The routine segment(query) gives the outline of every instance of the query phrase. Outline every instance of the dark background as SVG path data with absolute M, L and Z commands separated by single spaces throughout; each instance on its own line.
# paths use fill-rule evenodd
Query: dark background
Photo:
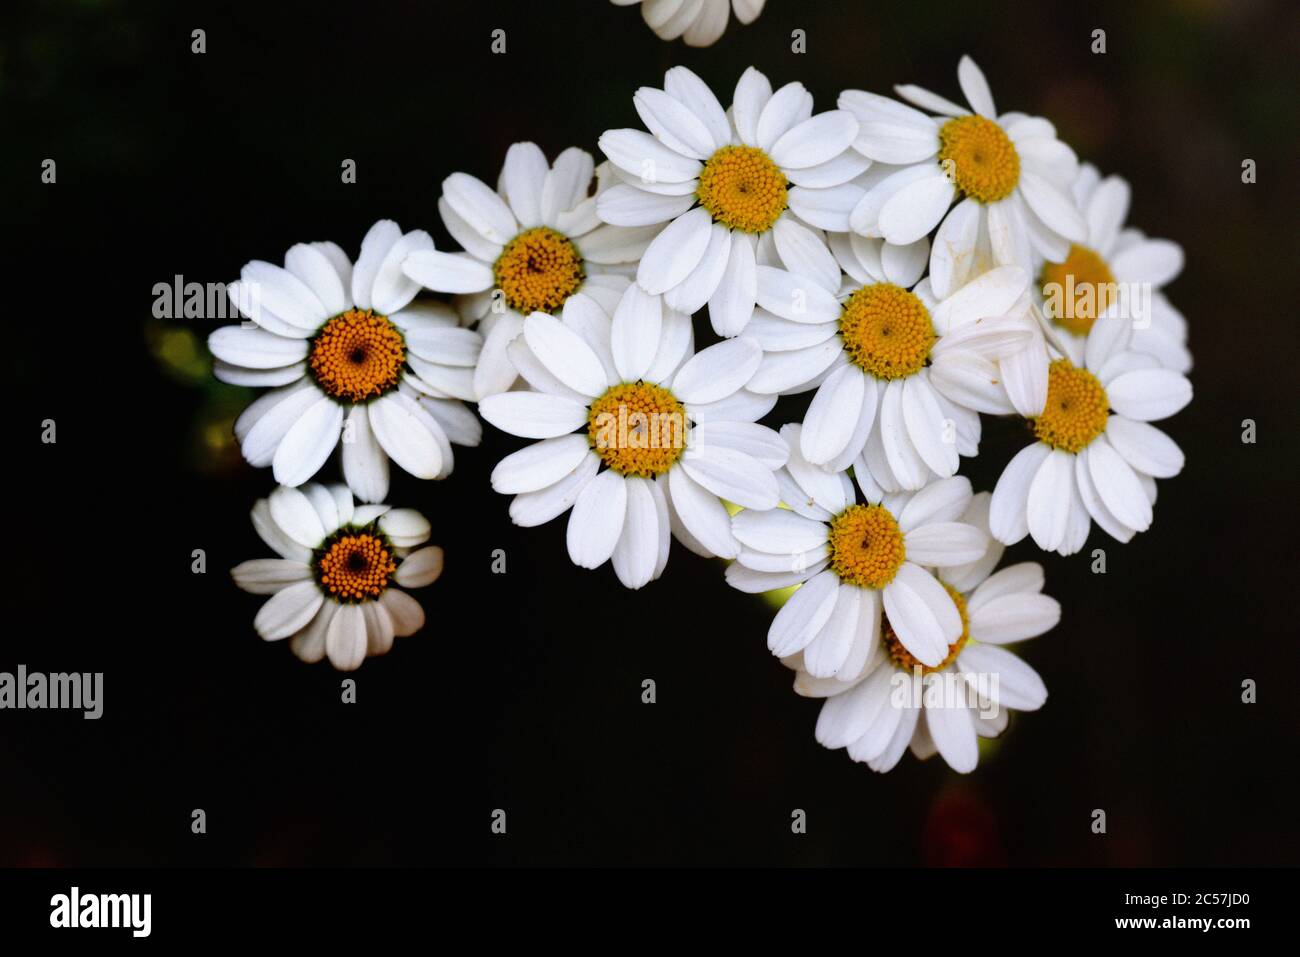
M 409 3 L 8 3 L 0 17 L 0 171 L 3 175 L 8 507 L 0 670 L 105 671 L 103 719 L 58 712 L 0 712 L 0 865 L 285 864 L 805 864 L 1227 865 L 1296 863 L 1295 551 L 1297 5 L 1259 2 L 946 3 L 771 1 L 760 19 L 701 51 L 659 41 L 632 11 L 601 1 Z M 1188 265 L 1168 293 L 1192 323 L 1194 403 L 1166 426 L 1188 455 L 1184 474 L 1161 485 L 1154 528 L 1122 548 L 1095 528 L 1083 553 L 1065 560 L 1021 543 L 1007 558 L 1041 560 L 1065 614 L 1055 632 L 1021 647 L 1051 692 L 1042 712 L 1019 716 L 970 777 L 908 757 L 883 778 L 812 739 L 819 703 L 798 698 L 763 642 L 772 608 L 723 584 L 721 567 L 675 547 L 665 578 L 636 594 L 567 561 L 563 522 L 517 530 L 486 480 L 493 463 L 521 444 L 488 429 L 482 448 L 461 451 L 449 480 L 425 484 L 396 471 L 390 501 L 424 510 L 449 558 L 443 579 L 419 593 L 429 625 L 356 673 L 359 703 L 340 704 L 340 674 L 257 639 L 250 623 L 262 599 L 235 590 L 226 569 L 266 551 L 246 515 L 273 479 L 242 464 L 227 432 L 250 394 L 213 383 L 200 344 L 215 323 L 150 319 L 155 282 L 229 280 L 253 257 L 277 261 L 295 241 L 333 238 L 352 256 L 375 218 L 428 229 L 449 246 L 434 206 L 443 176 L 464 169 L 494 184 L 508 144 L 532 138 L 550 155 L 636 121 L 630 95 L 679 62 L 699 71 L 723 100 L 751 62 L 778 84 L 800 78 L 826 110 L 845 86 L 882 92 L 911 81 L 957 99 L 956 61 L 969 51 L 986 71 L 1000 108 L 1047 114 L 1081 156 L 1133 182 L 1132 224 L 1183 243 Z M 986 419 L 982 455 L 962 469 L 987 490 L 1024 437 L 1018 425 Z M 489 833 L 492 809 L 508 811 L 508 836 Z M 44 418 L 57 420 L 58 444 L 37 442 Z M 40 162 L 57 159 L 57 185 L 40 184 Z M 1092 809 L 1107 810 L 1108 835 L 1090 833 Z M 208 834 L 190 833 L 191 809 L 207 811 Z M 808 834 L 791 834 L 791 809 L 808 812 Z M 192 549 L 206 549 L 208 574 L 190 573 Z M 1107 574 L 1090 573 L 1093 547 L 1107 550 Z M 1258 681 L 1258 704 L 1240 703 L 1243 679 Z M 357 184 L 340 183 L 342 159 L 357 160 Z M 641 704 L 642 679 L 657 681 L 658 704 Z M 506 29 L 507 55 L 489 52 L 493 29 Z M 207 30 L 207 53 L 190 53 L 192 29 Z M 1258 184 L 1241 183 L 1243 159 L 1257 160 Z M 1258 422 L 1258 444 L 1240 441 L 1244 418 Z M 506 549 L 507 574 L 491 574 L 491 552 Z M 790 52 L 794 28 L 807 31 L 807 54 Z M 1096 28 L 1107 30 L 1107 53 L 1089 52 Z

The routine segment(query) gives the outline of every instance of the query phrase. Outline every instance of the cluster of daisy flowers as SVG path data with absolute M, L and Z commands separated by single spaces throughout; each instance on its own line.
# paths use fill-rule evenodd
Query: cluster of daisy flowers
M 915 86 L 896 87 L 898 98 L 849 89 L 826 111 L 798 81 L 776 88 L 753 67 L 740 76 L 727 107 L 693 71 L 677 66 L 632 97 L 643 128 L 606 130 L 598 139 L 602 161 L 575 147 L 550 160 L 531 142 L 511 146 L 494 187 L 464 171 L 445 178 L 437 209 L 457 248 L 439 250 L 428 233 L 381 220 L 364 236 L 355 262 L 332 242 L 297 244 L 282 265 L 250 261 L 230 294 L 250 322 L 217 330 L 209 340 L 218 379 L 266 389 L 234 426 L 247 462 L 270 467 L 279 487 L 252 509 L 255 529 L 277 557 L 246 562 L 233 571 L 241 588 L 270 596 L 253 623 L 265 640 L 287 639 L 297 656 L 351 670 L 424 624 L 419 604 L 402 590 L 431 584 L 443 562 L 422 514 L 384 504 L 392 465 L 425 480 L 448 475 L 455 445 L 477 445 L 481 419 L 526 443 L 495 465 L 490 478 L 516 525 L 533 527 L 567 515 L 566 551 L 577 567 L 610 567 L 621 585 L 637 590 L 662 576 L 674 546 L 727 561 L 725 582 L 742 592 L 789 595 L 771 620 L 767 648 L 795 673 L 795 692 L 823 699 L 816 739 L 882 772 L 909 750 L 967 773 L 978 764 L 978 738 L 1000 735 L 1011 711 L 1037 710 L 1047 700 L 1043 680 L 1009 647 L 1053 629 L 1061 613 L 1034 561 L 999 567 L 1005 547 L 1028 537 L 1042 550 L 1069 556 L 1083 548 L 1093 523 L 1122 543 L 1151 525 L 1158 481 L 1179 474 L 1183 453 L 1155 423 L 1191 401 L 1185 322 L 1160 291 L 1182 268 L 1180 247 L 1127 227 L 1128 184 L 1080 162 L 1046 118 L 997 110 L 983 73 L 966 57 L 956 72 L 967 107 Z M 976 492 L 959 468 L 979 451 L 983 415 L 1023 419 L 1026 441 L 991 490 Z M 644 4 L 646 17 L 674 8 L 673 31 L 703 30 L 687 13 L 726 17 L 726 3 Z M 804 396 L 802 421 L 769 422 L 779 397 Z M 312 483 L 337 449 L 343 484 Z

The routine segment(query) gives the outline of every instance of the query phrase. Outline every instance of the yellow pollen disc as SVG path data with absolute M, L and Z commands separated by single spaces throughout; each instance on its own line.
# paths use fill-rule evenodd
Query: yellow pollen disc
M 1000 126 L 993 121 L 979 115 L 968 115 L 947 120 L 939 130 L 940 148 L 937 159 L 946 172 L 950 169 L 953 180 L 962 193 L 982 203 L 996 202 L 1009 196 L 1016 186 L 1020 175 L 1020 161 L 1014 145 Z
M 668 471 L 680 459 L 685 447 L 687 419 L 684 406 L 667 389 L 645 382 L 617 384 L 591 403 L 588 420 L 588 435 L 591 446 L 609 467 L 622 475 L 651 478 Z
M 372 311 L 353 309 L 332 318 L 322 327 L 313 340 L 309 356 L 312 373 L 323 391 L 336 399 L 360 402 L 383 394 L 397 385 L 405 358 L 404 340 L 400 332 L 387 318 Z
M 378 537 L 368 532 L 342 533 L 325 549 L 316 562 L 317 579 L 323 589 L 339 601 L 354 602 L 378 598 L 388 586 L 390 577 L 396 570 L 397 565 L 386 544 Z
M 882 283 L 863 287 L 855 292 L 844 305 L 839 322 L 845 350 L 853 363 L 878 378 L 894 379 L 916 374 L 925 364 L 936 339 L 928 308 L 912 293 L 894 284 Z
M 1049 381 L 1047 399 L 1043 414 L 1031 421 L 1037 439 L 1054 448 L 1077 454 L 1092 442 L 1106 427 L 1109 411 L 1108 398 L 1102 385 L 1090 371 L 1073 366 L 1067 359 L 1056 359 L 1049 367 Z
M 787 178 L 766 153 L 756 147 L 731 145 L 719 149 L 706 162 L 700 176 L 696 195 L 700 203 L 712 216 L 714 220 L 734 229 L 750 233 L 761 233 L 771 229 L 787 205 Z
M 1092 249 L 1073 244 L 1064 263 L 1045 263 L 1040 279 L 1045 298 L 1047 314 L 1056 324 L 1077 335 L 1087 335 L 1096 319 L 1106 311 L 1116 296 L 1115 279 L 1105 260 Z
M 963 596 L 945 582 L 943 586 L 955 604 L 960 616 L 962 627 L 961 635 L 949 647 L 947 656 L 936 667 L 925 666 L 909 653 L 898 638 L 887 617 L 882 617 L 882 636 L 886 650 L 896 667 L 910 673 L 918 666 L 924 675 L 941 670 L 952 663 L 969 641 L 969 621 L 966 602 Z
M 494 266 L 495 280 L 510 308 L 525 314 L 537 311 L 551 313 L 560 308 L 568 298 L 578 290 L 585 278 L 582 259 L 576 247 L 567 237 L 547 227 L 536 227 L 520 233 L 507 243 Z
M 830 566 L 843 582 L 865 588 L 880 589 L 893 580 L 906 555 L 903 536 L 893 515 L 885 507 L 855 504 L 848 507 L 831 521 L 829 534 Z

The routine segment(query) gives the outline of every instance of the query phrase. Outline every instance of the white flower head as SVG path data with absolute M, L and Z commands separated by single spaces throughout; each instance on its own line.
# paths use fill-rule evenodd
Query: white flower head
M 732 10 L 740 23 L 748 25 L 756 20 L 767 0 L 611 0 L 616 6 L 629 6 L 640 4 L 642 15 L 647 25 L 663 40 L 671 41 L 680 37 L 689 47 L 708 47 L 717 41 L 725 30 Z
M 611 320 L 595 301 L 579 293 L 569 299 L 559 318 L 536 312 L 524 321 L 522 334 L 509 345 L 510 357 L 531 389 L 497 394 L 481 401 L 480 412 L 487 421 L 512 435 L 542 440 L 503 459 L 492 472 L 492 485 L 498 492 L 515 495 L 509 511 L 516 525 L 537 526 L 571 509 L 567 540 L 570 557 L 579 567 L 596 568 L 610 560 L 621 583 L 637 589 L 662 574 L 668 558 L 670 533 L 696 553 L 731 558 L 738 553 L 724 500 L 754 509 L 775 508 L 779 493 L 774 471 L 786 462 L 787 448 L 779 435 L 755 422 L 772 408 L 775 399 L 750 392 L 744 387 L 762 357 L 762 348 L 746 336 L 726 341 L 695 353 L 690 317 L 664 307 L 660 298 L 630 285 Z
M 1154 356 L 1164 367 L 1186 375 L 1193 363 L 1186 344 L 1186 321 L 1160 291 L 1180 273 L 1185 259 L 1180 245 L 1169 240 L 1149 238 L 1135 228 L 1125 227 L 1130 197 L 1130 185 L 1119 176 L 1101 177 L 1095 166 L 1083 163 L 1071 189 L 1088 224 L 1086 241 L 1072 244 L 1064 260 L 1042 262 L 1037 275 L 1045 331 L 1055 347 L 1076 365 L 1082 365 L 1085 337 L 1097 318 L 1109 314 L 1129 319 L 1134 329 L 1129 345 L 1133 351 Z
M 408 636 L 422 628 L 425 618 L 422 606 L 400 588 L 420 588 L 435 582 L 443 568 L 443 550 L 436 546 L 423 546 L 430 536 L 430 522 L 417 511 L 381 505 L 357 505 L 346 486 L 310 483 L 300 488 L 281 486 L 266 499 L 259 499 L 251 512 L 255 530 L 279 558 L 247 560 L 231 570 L 236 584 L 245 591 L 271 596 L 254 618 L 255 631 L 267 642 L 289 638 L 291 648 L 300 659 L 314 663 L 327 656 L 336 669 L 351 671 L 359 667 L 366 657 L 388 653 L 396 636 Z
M 760 512 L 744 510 L 733 516 L 733 532 L 742 549 L 725 574 L 729 583 L 741 591 L 758 592 L 800 585 L 776 615 L 768 633 L 768 650 L 781 659 L 802 652 L 805 669 L 815 676 L 859 676 L 868 665 L 880 630 L 882 613 L 888 616 L 901 647 L 925 666 L 938 666 L 963 631 L 959 610 L 950 595 L 928 570 L 976 562 L 987 553 L 987 532 L 961 520 L 972 498 L 969 480 L 960 476 L 937 480 L 919 491 L 884 495 L 869 477 L 854 470 L 865 501 L 859 502 L 847 473 L 829 472 L 807 462 L 800 453 L 799 426 L 787 425 L 781 431 L 791 449 L 788 462 L 777 474 L 786 508 Z
M 208 339 L 216 378 L 236 385 L 277 387 L 255 400 L 238 419 L 234 428 L 244 456 L 255 467 L 271 466 L 277 483 L 296 487 L 313 477 L 340 443 L 345 478 L 357 497 L 373 503 L 387 496 L 390 458 L 417 478 L 443 478 L 453 470 L 452 444 L 477 445 L 481 433 L 477 421 L 460 400 L 473 399 L 471 380 L 482 342 L 477 332 L 459 328 L 453 313 L 443 304 L 414 304 L 419 287 L 402 273 L 402 262 L 411 251 L 432 248 L 432 239 L 423 231 L 402 232 L 396 223 L 382 219 L 368 231 L 355 266 L 333 242 L 297 244 L 286 252 L 284 268 L 260 260 L 248 263 L 228 289 L 231 301 L 253 324 L 218 328 Z
M 870 644 L 867 652 L 851 649 L 850 659 L 865 659 L 865 664 L 851 672 L 817 676 L 809 671 L 807 651 L 785 661 L 797 671 L 794 687 L 800 695 L 826 699 L 816 725 L 816 740 L 830 749 L 846 748 L 851 758 L 883 773 L 893 768 L 909 745 L 914 755 L 923 760 L 938 752 L 953 770 L 966 774 L 978 763 L 978 737 L 997 737 L 1008 724 L 1009 709 L 1031 711 L 1044 705 L 1048 692 L 1037 672 L 1004 646 L 1043 634 L 1059 622 L 1060 606 L 1056 600 L 1042 593 L 1044 574 L 1038 563 L 1020 563 L 993 573 L 1004 548 L 991 538 L 986 553 L 971 564 L 943 570 L 938 580 L 957 608 L 963 627 L 938 665 L 924 666 L 900 642 L 887 612 L 878 633 L 859 627 L 854 640 Z M 987 531 L 988 492 L 974 496 L 961 518 Z
M 1013 411 L 1000 382 L 997 361 L 1026 349 L 1038 331 L 1028 313 L 1028 276 L 1017 265 L 988 270 L 941 301 L 935 299 L 928 278 L 911 288 L 870 278 L 833 287 L 791 271 L 759 266 L 758 271 L 758 309 L 747 331 L 764 347 L 765 357 L 748 388 L 764 393 L 793 393 L 816 389 L 801 430 L 801 452 L 808 461 L 836 472 L 855 464 L 885 491 L 920 488 L 932 479 L 955 475 L 960 455 L 976 454 L 980 435 L 979 412 L 1003 414 Z
M 800 83 L 792 82 L 773 92 L 769 79 L 751 66 L 736 85 L 732 107 L 727 112 L 700 77 L 682 66 L 666 72 L 663 89 L 643 87 L 634 95 L 634 105 L 650 133 L 634 129 L 608 130 L 598 143 L 623 182 L 600 194 L 596 211 L 604 221 L 631 227 L 663 227 L 642 256 L 636 280 L 650 294 L 662 294 L 668 307 L 691 315 L 707 303 L 714 331 L 728 337 L 741 334 L 753 313 L 757 295 L 756 265 L 780 265 L 820 273 L 837 268 L 822 230 L 847 230 L 848 213 L 860 191 L 847 183 L 871 164 L 849 147 L 857 134 L 857 120 L 843 109 L 813 115 L 813 97 Z
M 1035 255 L 1062 261 L 1071 243 L 1084 241 L 1087 229 L 1070 190 L 1078 166 L 1074 151 L 1057 139 L 1054 127 L 1047 120 L 1019 113 L 998 114 L 986 79 L 970 57 L 961 58 L 957 77 L 971 110 L 916 86 L 896 86 L 899 95 L 937 117 L 889 98 L 855 89 L 840 94 L 839 106 L 854 113 L 861 126 L 854 148 L 877 164 L 854 184 L 865 191 L 850 214 L 850 229 L 866 237 L 881 237 L 893 245 L 908 246 L 937 229 L 930 252 L 930 274 L 935 293 L 941 299 L 990 266 L 1017 265 L 1030 272 Z
M 1095 320 L 1083 345 L 1082 366 L 1065 357 L 1049 358 L 1045 350 L 1023 385 L 1016 382 L 1033 364 L 1016 367 L 1003 362 L 1008 388 L 1025 395 L 1037 394 L 1028 413 L 1037 441 L 1017 454 L 1006 467 L 994 490 L 990 518 L 992 534 L 1010 545 L 1030 535 L 1041 549 L 1069 556 L 1082 548 L 1093 520 L 1115 539 L 1125 542 L 1151 525 L 1157 478 L 1175 477 L 1183 468 L 1184 454 L 1166 434 L 1148 423 L 1175 415 L 1192 399 L 1192 386 L 1184 375 L 1161 367 L 1155 357 L 1131 350 L 1132 324 L 1128 319 L 1110 316 Z
M 537 145 L 520 141 L 508 149 L 496 191 L 476 177 L 458 171 L 444 179 L 437 207 L 445 226 L 464 252 L 435 251 L 431 243 L 406 259 L 403 268 L 407 277 L 432 291 L 456 294 L 456 306 L 465 322 L 478 322 L 486 341 L 474 377 L 475 399 L 510 389 L 518 374 L 505 357 L 505 345 L 519 333 L 524 316 L 536 311 L 557 314 L 571 295 L 584 292 L 611 311 L 630 280 L 617 271 L 638 261 L 656 230 L 623 228 L 603 224 L 596 214 L 596 197 L 590 193 L 596 176 L 598 194 L 609 177 L 606 165 L 596 170 L 590 153 L 578 148 L 565 149 L 551 165 Z

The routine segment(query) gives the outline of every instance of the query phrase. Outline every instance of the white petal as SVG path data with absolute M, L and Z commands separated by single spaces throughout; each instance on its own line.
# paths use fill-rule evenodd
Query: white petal
M 302 562 L 285 559 L 256 559 L 244 562 L 231 570 L 231 574 L 237 586 L 243 590 L 255 594 L 273 594 L 295 583 L 312 580 L 312 570 L 310 566 Z
M 652 241 L 646 250 L 638 268 L 637 281 L 647 293 L 660 294 L 685 280 L 701 259 L 710 241 L 712 223 L 710 214 L 702 207 L 697 207 L 674 220 Z
M 1003 471 L 994 489 L 990 507 L 990 528 L 994 536 L 1005 544 L 1013 544 L 1024 538 L 1028 533 L 1027 504 L 1031 486 L 1040 466 L 1052 450 L 1044 444 L 1036 442 L 1017 453 Z
M 439 477 L 444 465 L 442 446 L 434 429 L 440 429 L 426 413 L 422 413 L 415 401 L 402 393 L 396 391 L 373 402 L 369 405 L 369 420 L 376 439 L 387 455 L 402 468 L 417 478 L 431 479 Z
M 424 587 L 435 582 L 442 572 L 444 563 L 443 549 L 438 546 L 426 546 L 407 555 L 398 566 L 392 578 L 396 583 L 406 588 Z
M 532 444 L 502 459 L 491 473 L 491 483 L 494 490 L 503 494 L 514 494 L 536 491 L 558 482 L 578 468 L 590 450 L 588 438 L 584 433 L 560 436 Z
M 784 508 L 768 511 L 744 510 L 733 516 L 731 521 L 733 534 L 740 543 L 752 549 L 773 554 L 794 554 L 811 551 L 825 544 L 827 540 L 827 528 L 824 523 L 805 518 Z
M 1120 523 L 1139 532 L 1144 531 L 1150 526 L 1152 519 L 1151 504 L 1134 471 L 1109 443 L 1103 434 L 1088 447 L 1088 459 L 1089 473 L 1101 501 Z
M 950 567 L 976 561 L 983 556 L 988 546 L 989 538 L 984 531 L 971 525 L 958 522 L 937 522 L 924 525 L 908 533 L 905 538 L 907 559 L 920 565 L 934 567 Z
M 1175 414 L 1188 404 L 1193 396 L 1190 381 L 1179 373 L 1164 369 L 1141 369 L 1121 374 L 1106 385 L 1106 392 L 1112 409 L 1121 415 L 1140 421 L 1151 421 L 1163 419 Z
M 351 286 L 352 300 L 359 309 L 369 309 L 373 307 L 371 296 L 375 276 L 391 248 L 403 235 L 397 223 L 390 220 L 379 220 L 367 232 L 361 244 L 361 250 L 351 275 Z
M 567 530 L 567 546 L 571 560 L 579 567 L 595 569 L 610 558 L 623 531 L 627 506 L 628 493 L 626 479 L 612 470 L 605 470 L 589 483 L 578 496 L 570 515 Z
M 747 508 L 772 509 L 779 503 L 779 489 L 771 471 L 758 461 L 736 450 L 713 445 L 696 450 L 690 448 L 679 463 L 694 480 L 719 497 Z
M 694 404 L 705 404 L 722 400 L 741 389 L 752 377 L 763 357 L 763 351 L 756 341 L 747 337 L 740 337 L 715 344 L 703 350 L 684 363 L 673 379 L 672 392 L 681 401 Z
M 493 287 L 495 280 L 490 266 L 465 254 L 455 254 L 425 249 L 411 252 L 403 261 L 402 268 L 405 275 L 426 288 L 440 292 L 463 294 L 485 291 Z
M 419 631 L 425 623 L 425 615 L 422 607 L 416 599 L 399 589 L 389 588 L 384 591 L 379 600 L 389 614 L 396 636 L 403 637 L 411 635 Z
M 832 614 L 838 595 L 839 578 L 833 571 L 823 571 L 797 590 L 780 609 L 771 624 L 767 640 L 769 650 L 779 658 L 802 651 L 827 622 Z
M 337 669 L 343 671 L 356 670 L 365 659 L 368 646 L 367 628 L 364 613 L 359 605 L 349 604 L 339 606 L 326 630 L 325 645 L 331 664 Z
M 533 354 L 566 386 L 582 394 L 593 398 L 602 394 L 608 386 L 605 370 L 598 357 L 577 333 L 553 316 L 538 312 L 528 317 L 524 324 L 524 338 Z
M 806 413 L 800 437 L 800 446 L 804 459 L 815 465 L 824 465 L 843 451 L 855 433 L 861 415 L 867 383 L 864 375 L 858 367 L 850 363 L 846 363 L 831 373 L 819 387 Z
M 283 639 L 306 627 L 316 615 L 324 600 L 322 593 L 314 580 L 306 580 L 286 587 L 274 594 L 259 610 L 254 619 L 254 627 L 260 637 L 268 641 Z
M 684 469 L 674 468 L 668 472 L 668 481 L 673 508 L 688 532 L 706 549 L 714 555 L 728 559 L 736 557 L 739 547 L 731 531 L 731 519 L 726 508 L 717 497 L 703 488 L 690 478 Z
M 634 129 L 608 130 L 599 137 L 598 145 L 614 165 L 632 177 L 639 177 L 648 182 L 682 183 L 693 180 L 700 172 L 702 165 L 697 159 L 681 155 L 662 143 L 650 134 Z
M 268 496 L 270 515 L 278 528 L 294 541 L 310 549 L 316 548 L 325 537 L 326 533 L 318 514 L 304 493 L 295 488 L 279 487 Z
M 954 605 L 951 611 L 958 621 L 954 634 L 947 619 L 941 622 L 935 611 L 942 608 L 942 601 L 952 605 L 952 599 L 935 578 L 915 564 L 904 562 L 893 580 L 883 590 L 883 605 L 885 613 L 901 644 L 921 663 L 928 666 L 936 666 L 947 656 L 949 644 L 961 633 L 960 621 Z
M 1055 551 L 1061 544 L 1066 534 L 1071 500 L 1071 490 L 1074 483 L 1074 463 L 1072 454 L 1059 449 L 1053 449 L 1038 469 L 1031 483 L 1026 501 L 1028 530 L 1037 545 L 1045 551 Z
M 208 348 L 218 360 L 247 369 L 277 369 L 297 363 L 307 357 L 308 345 L 305 340 L 280 336 L 261 329 L 254 329 L 237 326 L 224 326 L 212 332 L 208 339 Z
M 958 71 L 959 84 L 965 97 L 977 114 L 990 119 L 995 119 L 997 115 L 989 85 L 981 70 L 969 56 L 963 56 L 959 62 Z
M 926 725 L 937 749 L 949 766 L 959 773 L 968 773 L 974 770 L 978 763 L 978 744 L 969 706 L 954 707 L 923 707 Z
M 630 589 L 638 589 L 653 579 L 658 561 L 660 540 L 660 517 L 651 482 L 640 478 L 622 479 L 627 488 L 627 507 L 622 533 L 611 557 L 614 570 L 621 583 Z
M 850 146 L 858 134 L 858 122 L 850 112 L 843 110 L 832 110 L 817 115 L 793 127 L 779 137 L 770 150 L 770 157 L 779 167 L 796 169 L 810 167 L 831 160 Z
M 344 417 L 344 408 L 329 397 L 321 396 L 319 400 L 305 411 L 288 431 L 276 449 L 273 460 L 273 474 L 278 483 L 288 486 L 298 486 L 317 473 L 338 442 Z
M 499 429 L 524 438 L 551 438 L 572 432 L 587 421 L 587 407 L 580 402 L 562 397 L 530 392 L 506 392 L 484 398 L 479 405 L 480 415 Z
M 657 295 L 651 295 L 634 283 L 625 291 L 614 314 L 611 331 L 611 346 L 615 366 L 622 381 L 633 382 L 643 378 L 653 362 L 659 345 L 663 319 L 662 299 Z
M 342 446 L 342 465 L 345 482 L 361 501 L 371 503 L 383 501 L 387 494 L 389 483 L 389 471 L 388 458 L 375 437 L 370 425 L 368 406 L 357 406 L 350 412 Z
M 939 224 L 951 204 L 957 189 L 939 170 L 935 174 L 903 187 L 888 200 L 881 209 L 878 222 L 881 234 L 888 242 L 901 245 L 913 243 L 925 236 Z
M 741 334 L 753 314 L 757 295 L 757 282 L 754 238 L 746 233 L 734 231 L 730 237 L 731 247 L 726 267 L 716 289 L 708 302 L 710 319 L 715 332 L 724 337 Z
M 1156 478 L 1170 478 L 1180 473 L 1184 464 L 1184 455 L 1175 442 L 1160 430 L 1145 423 L 1131 420 L 1121 415 L 1114 415 L 1108 419 L 1105 434 L 1115 450 L 1138 471 Z
M 545 155 L 537 145 L 529 142 L 519 142 L 511 145 L 506 154 L 502 175 L 502 190 L 520 226 L 525 229 L 539 226 L 543 223 L 541 209 L 541 193 L 549 167 Z

